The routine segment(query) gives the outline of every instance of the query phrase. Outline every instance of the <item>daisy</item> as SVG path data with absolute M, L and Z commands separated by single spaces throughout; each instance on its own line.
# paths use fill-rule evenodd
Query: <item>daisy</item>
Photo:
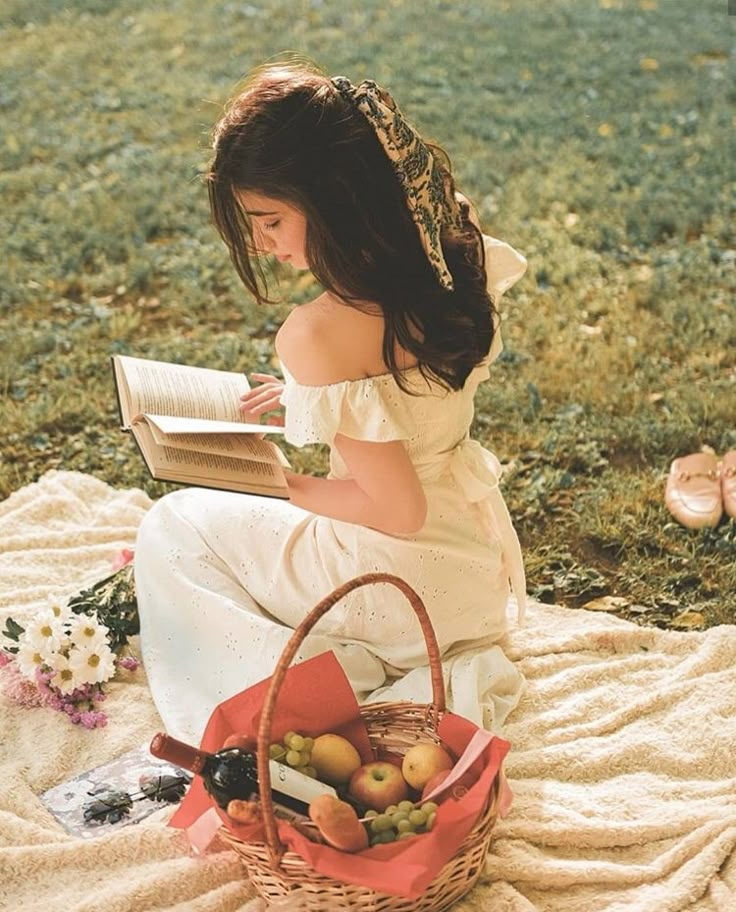
M 109 628 L 99 622 L 96 615 L 74 615 L 66 624 L 71 643 L 75 646 L 82 649 L 93 648 L 107 644 L 107 636 L 109 632 Z
M 36 644 L 21 637 L 18 650 L 15 656 L 17 666 L 23 676 L 35 682 L 36 671 L 46 664 L 46 659 Z
M 75 648 L 70 651 L 69 658 L 69 666 L 73 671 L 78 684 L 89 683 L 100 683 L 106 681 L 115 674 L 115 655 L 105 643 L 99 644 L 82 648 Z
M 68 657 L 62 654 L 56 654 L 50 664 L 54 673 L 49 682 L 51 686 L 56 688 L 63 694 L 69 694 L 73 692 L 79 684 L 77 677 Z
M 45 658 L 48 658 L 67 644 L 64 627 L 62 619 L 54 614 L 53 610 L 48 609 L 40 612 L 30 622 L 19 640 L 30 645 Z
M 52 612 L 57 619 L 62 622 L 68 620 L 72 613 L 68 605 L 64 604 L 60 598 L 56 596 L 47 596 L 47 609 Z

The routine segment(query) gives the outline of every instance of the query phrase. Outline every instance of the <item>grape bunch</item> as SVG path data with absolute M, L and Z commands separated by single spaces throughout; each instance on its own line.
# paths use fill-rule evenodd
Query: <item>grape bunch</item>
M 270 759 L 287 765 L 312 778 L 316 778 L 316 769 L 310 765 L 312 749 L 314 745 L 314 739 L 289 730 L 283 737 L 282 742 L 271 744 L 269 750 Z
M 389 805 L 383 813 L 372 810 L 367 811 L 365 815 L 365 824 L 367 828 L 371 846 L 388 843 L 409 838 L 428 832 L 433 828 L 436 818 L 437 804 L 431 801 L 423 802 L 413 802 L 409 800 L 404 800 L 395 805 Z

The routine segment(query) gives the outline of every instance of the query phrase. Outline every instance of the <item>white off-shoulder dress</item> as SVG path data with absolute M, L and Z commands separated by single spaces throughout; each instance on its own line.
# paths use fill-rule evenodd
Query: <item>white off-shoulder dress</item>
M 418 533 L 394 535 L 314 514 L 283 500 L 197 488 L 182 489 L 161 498 L 144 518 L 136 544 L 135 573 L 141 623 L 141 650 L 152 694 L 167 731 L 179 738 L 198 740 L 216 704 L 271 674 L 295 626 L 321 598 L 346 581 L 366 572 L 384 571 L 398 575 L 419 593 L 430 615 L 442 653 L 449 704 L 457 712 L 486 727 L 498 729 L 520 696 L 524 679 L 497 644 L 514 614 L 523 615 L 525 588 L 521 551 L 499 488 L 500 465 L 495 456 L 469 437 L 476 388 L 489 377 L 489 366 L 502 349 L 498 330 L 489 357 L 472 371 L 461 392 L 428 385 L 416 368 L 404 374 L 419 396 L 404 393 L 390 374 L 317 386 L 299 384 L 284 367 L 285 438 L 294 445 L 331 444 L 336 434 L 372 441 L 403 441 L 425 489 L 428 506 L 427 521 Z M 355 590 L 328 612 L 302 644 L 297 660 L 333 649 L 361 701 L 405 699 L 430 702 L 426 649 L 417 620 L 406 598 L 391 585 L 370 585 Z M 497 301 L 526 271 L 526 259 L 505 242 L 485 236 L 488 288 Z M 330 478 L 350 477 L 336 447 L 330 450 Z

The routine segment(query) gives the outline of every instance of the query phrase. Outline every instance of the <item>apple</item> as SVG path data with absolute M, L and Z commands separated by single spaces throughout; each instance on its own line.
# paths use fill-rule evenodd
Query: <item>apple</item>
M 441 771 L 451 769 L 455 761 L 441 745 L 433 743 L 420 743 L 411 747 L 404 756 L 401 769 L 404 778 L 411 787 L 421 792 L 432 777 Z
M 223 743 L 222 749 L 226 749 L 237 748 L 247 752 L 255 752 L 257 748 L 257 742 L 255 738 L 244 734 L 231 734 Z
M 432 777 L 426 784 L 422 792 L 421 799 L 422 802 L 428 800 L 432 793 L 438 790 L 450 775 L 453 770 L 447 769 L 439 772 Z M 476 782 L 478 777 L 471 770 L 467 770 L 449 787 L 450 794 L 455 795 L 455 789 L 463 789 L 463 793 L 471 788 Z M 444 790 L 438 793 L 438 795 L 444 795 Z
M 349 782 L 348 791 L 349 795 L 366 808 L 375 810 L 381 813 L 389 806 L 408 798 L 408 787 L 399 767 L 388 761 L 372 761 L 361 766 L 353 774 Z

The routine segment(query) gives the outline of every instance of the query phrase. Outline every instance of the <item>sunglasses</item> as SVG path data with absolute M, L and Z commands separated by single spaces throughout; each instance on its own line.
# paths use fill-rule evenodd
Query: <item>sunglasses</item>
M 87 793 L 92 799 L 83 805 L 83 818 L 86 823 L 116 823 L 129 815 L 135 802 L 146 800 L 162 803 L 175 803 L 180 801 L 193 777 L 183 772 L 176 775 L 142 775 L 139 782 L 141 791 L 134 793 L 112 789 L 104 785 Z

